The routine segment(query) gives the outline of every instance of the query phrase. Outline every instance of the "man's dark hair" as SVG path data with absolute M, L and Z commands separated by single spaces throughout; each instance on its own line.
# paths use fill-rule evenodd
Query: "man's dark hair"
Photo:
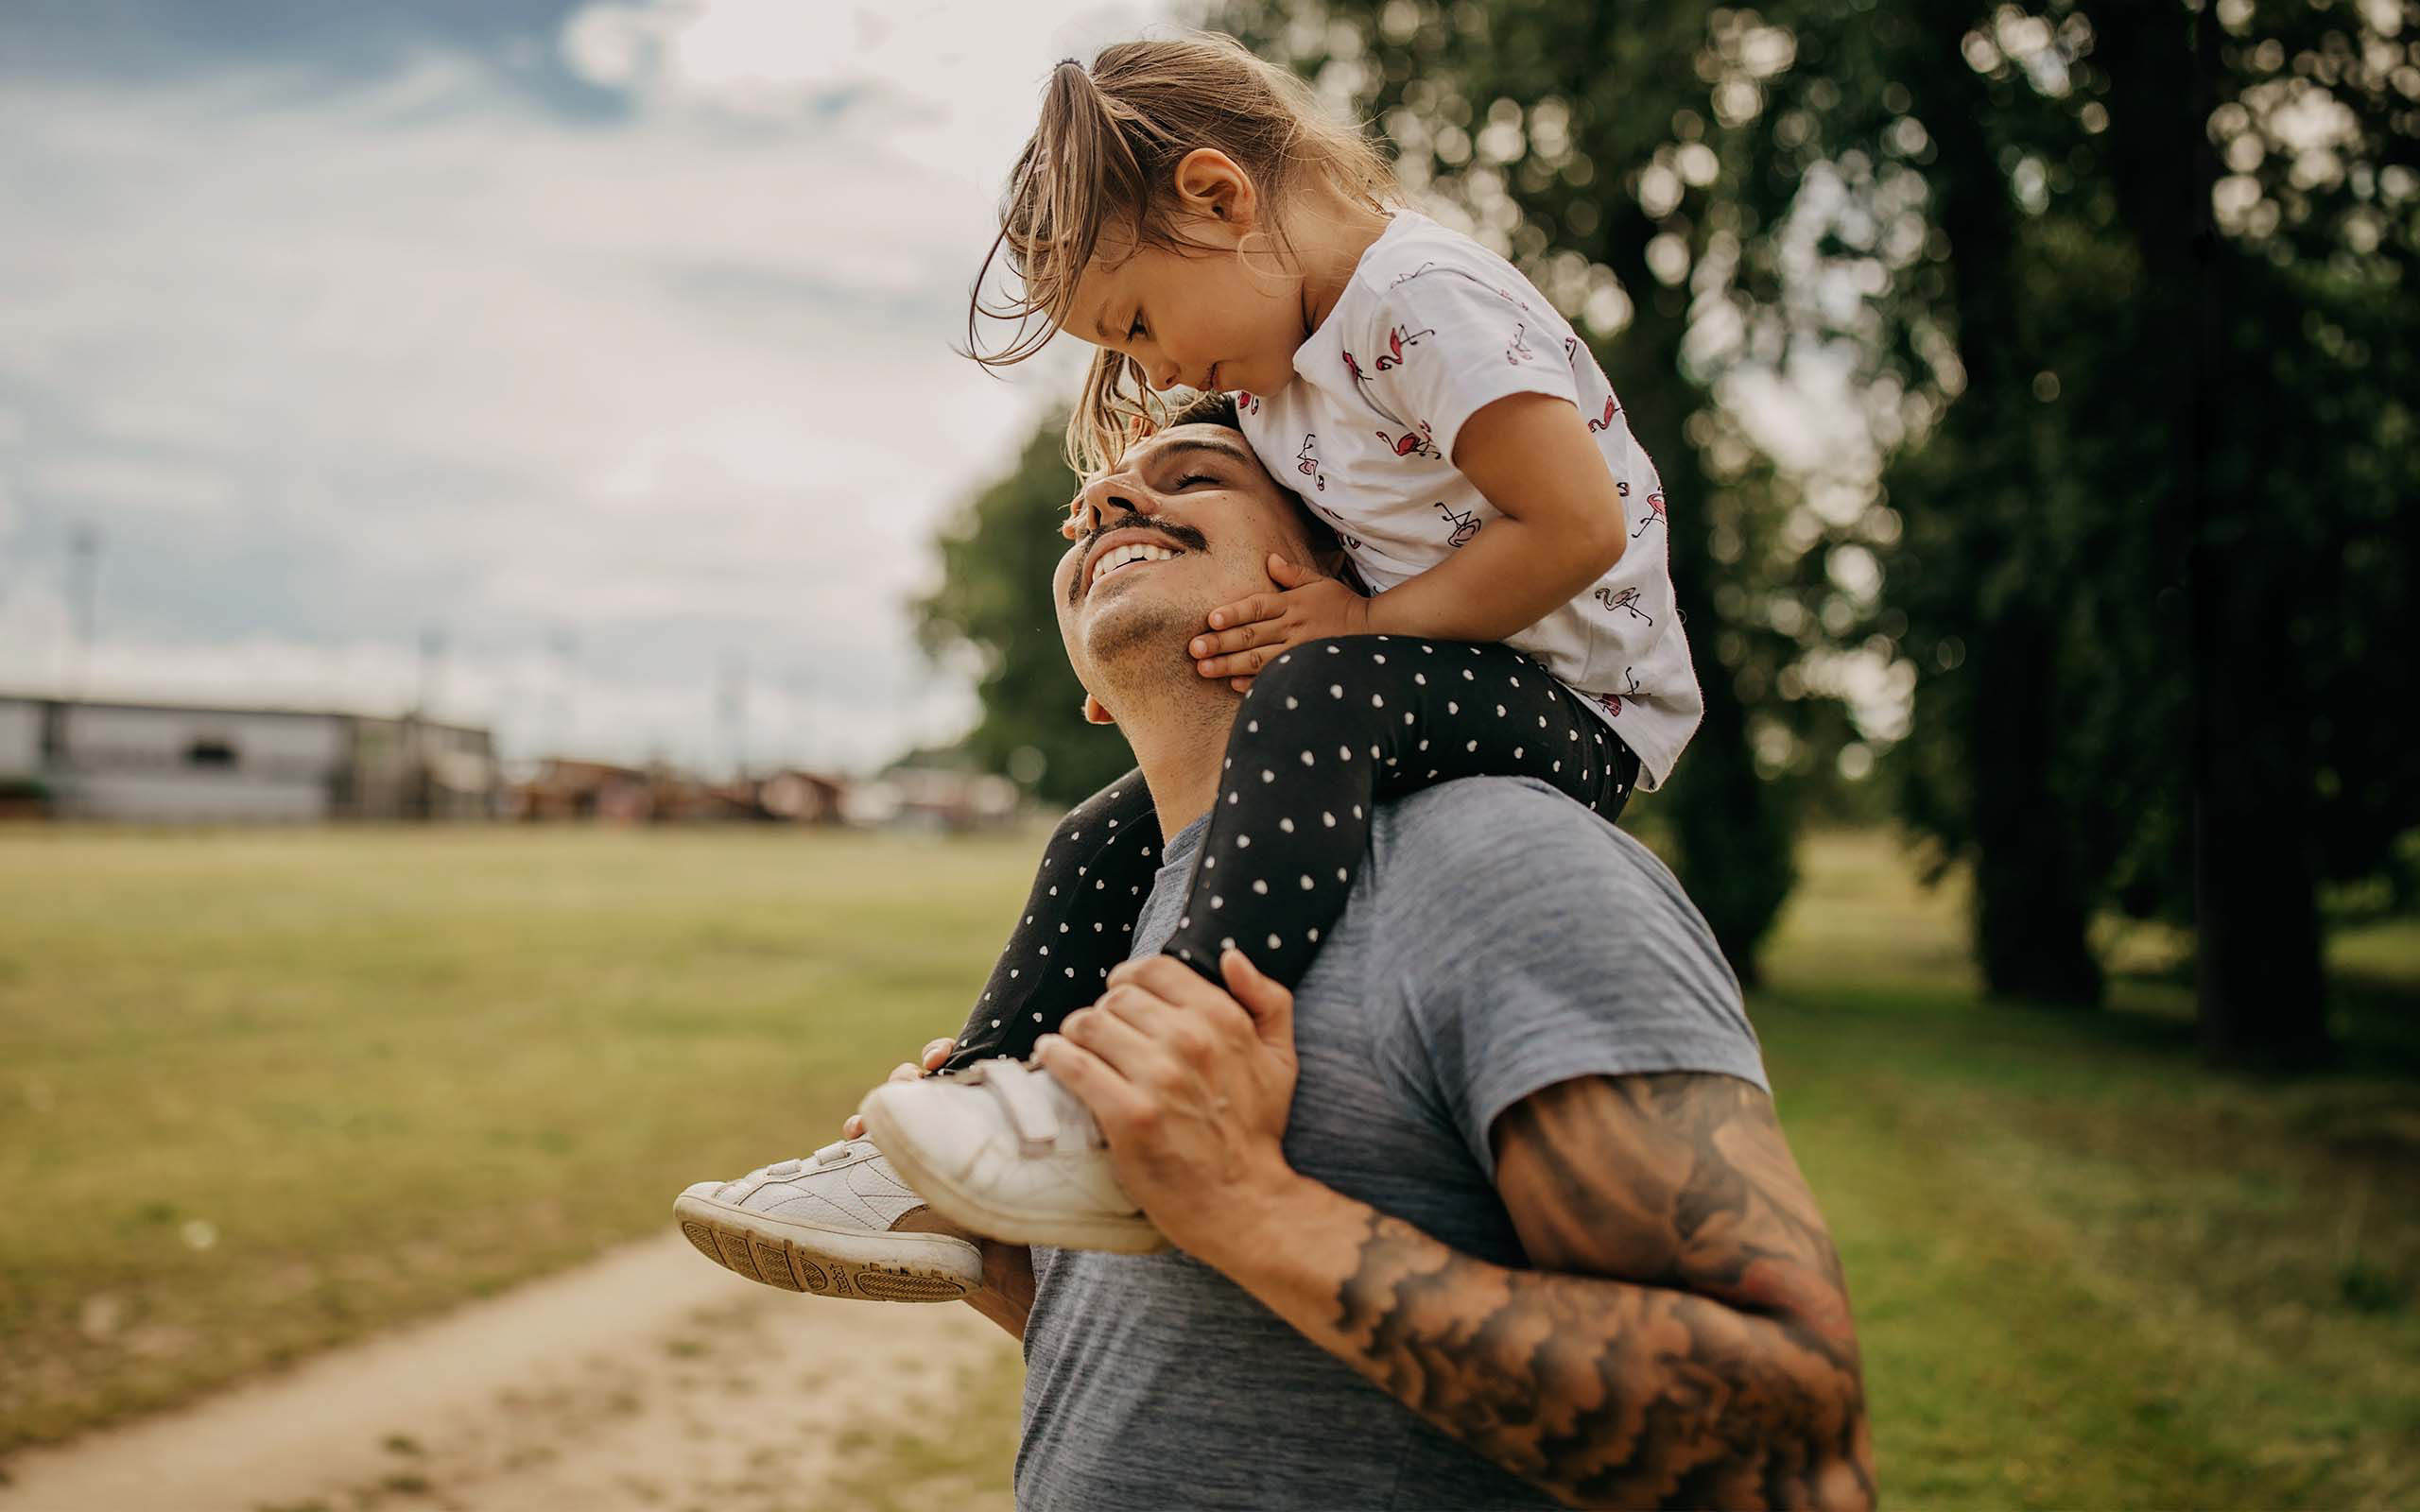
M 1212 424 L 1240 430 L 1240 419 L 1236 404 L 1231 395 L 1216 392 L 1200 393 L 1167 417 L 1162 429 L 1195 423 Z

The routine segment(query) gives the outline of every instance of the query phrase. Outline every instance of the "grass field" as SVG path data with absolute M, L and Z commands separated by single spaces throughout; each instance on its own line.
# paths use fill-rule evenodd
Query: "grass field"
M 953 1027 L 1021 889 L 1037 837 L 951 844 L 890 836 L 494 830 L 168 834 L 17 830 L 0 843 L 0 1451 L 180 1400 L 277 1361 L 585 1257 L 611 1240 L 660 1229 L 677 1187 L 823 1141 L 868 1081 L 926 1036 Z M 2159 977 L 2120 980 L 2117 1013 L 2078 1018 L 1979 1004 L 1962 954 L 1956 897 L 1919 892 L 1887 841 L 1838 835 L 1814 842 L 1754 1007 L 1789 1134 L 1840 1236 L 1860 1314 L 1880 1468 L 1891 1500 L 1921 1506 L 2412 1505 L 2420 1482 L 2420 1081 L 2360 1069 L 2273 1086 L 2205 1070 L 2193 1058 L 2181 988 Z M 856 1453 L 852 1497 L 881 1505 L 887 1479 L 934 1474 L 1003 1487 L 1002 1435 L 971 1465 L 963 1444 L 908 1436 Z M 2420 996 L 2420 933 L 2406 923 L 2339 940 L 2371 1014 L 2390 1019 Z M 1013 1414 L 1013 1379 L 974 1381 L 977 1414 Z

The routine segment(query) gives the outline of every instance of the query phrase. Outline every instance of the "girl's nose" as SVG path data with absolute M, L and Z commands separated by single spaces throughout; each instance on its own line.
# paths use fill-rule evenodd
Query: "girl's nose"
M 1173 364 L 1153 365 L 1150 372 L 1150 387 L 1156 391 L 1164 393 L 1178 386 L 1179 376 Z

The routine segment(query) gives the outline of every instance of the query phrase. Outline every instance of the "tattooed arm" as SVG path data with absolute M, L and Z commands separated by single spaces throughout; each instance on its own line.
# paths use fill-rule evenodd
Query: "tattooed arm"
M 1227 996 L 1165 960 L 1119 970 L 1100 1005 L 1068 1020 L 1063 1043 L 1046 1044 L 1046 1064 L 1099 1116 L 1127 1188 L 1180 1246 L 1223 1273 L 1311 1340 L 1478 1453 L 1572 1504 L 1865 1506 L 1875 1499 L 1859 1363 L 1840 1268 L 1830 1239 L 1760 1090 L 1727 1076 L 1691 1074 L 1574 1079 L 1541 1091 L 1501 1116 L 1493 1130 L 1499 1191 L 1536 1270 L 1514 1270 L 1479 1261 L 1291 1169 L 1279 1143 L 1292 1084 L 1290 999 L 1229 953 Z
M 1441 1427 L 1569 1501 L 1634 1505 L 1866 1505 L 1874 1496 L 1858 1348 L 1835 1247 L 1760 1090 L 1725 1075 L 1676 1074 L 1577 1079 L 1542 1091 L 1505 1114 L 1495 1126 L 1499 1189 L 1537 1272 L 1499 1271 L 1459 1255 L 1395 1220 L 1372 1216 L 1337 1298 L 1335 1333 L 1361 1355 L 1356 1366 Z

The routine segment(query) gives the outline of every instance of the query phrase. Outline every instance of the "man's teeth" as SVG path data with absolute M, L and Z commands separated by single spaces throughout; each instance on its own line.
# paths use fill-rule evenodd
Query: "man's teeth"
M 1127 543 L 1115 548 L 1102 557 L 1092 571 L 1091 581 L 1097 583 L 1114 570 L 1136 561 L 1168 559 L 1180 554 L 1171 549 L 1142 543 Z

